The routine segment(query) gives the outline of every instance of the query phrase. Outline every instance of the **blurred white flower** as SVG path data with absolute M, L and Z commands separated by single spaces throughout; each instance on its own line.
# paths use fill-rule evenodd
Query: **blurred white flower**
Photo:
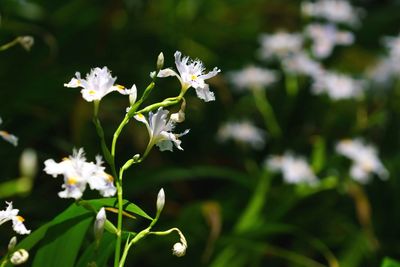
M 314 55 L 318 58 L 325 58 L 331 55 L 332 52 L 335 45 L 351 45 L 354 41 L 354 36 L 351 32 L 338 30 L 335 25 L 331 24 L 324 24 L 314 23 L 308 25 L 305 29 L 305 34 L 309 36 L 313 41 L 311 49 Z
M 342 0 L 319 0 L 315 2 L 303 2 L 301 6 L 302 12 L 304 15 L 312 17 L 322 18 L 335 23 L 340 23 L 357 26 L 360 22 L 360 17 L 364 11 L 362 9 L 353 7 L 348 1 Z
M 149 134 L 149 139 L 150 137 L 148 148 L 150 148 L 154 145 L 158 146 L 161 152 L 166 150 L 171 151 L 173 150 L 173 145 L 179 149 L 182 150 L 180 137 L 187 134 L 189 131 L 188 129 L 180 134 L 176 134 L 172 133 L 175 126 L 175 122 L 168 118 L 169 110 L 164 110 L 161 106 L 156 113 L 149 112 L 149 119 L 148 122 L 144 115 L 140 114 L 134 116 L 135 119 L 145 124 Z
M 323 73 L 323 68 L 320 63 L 310 58 L 304 51 L 301 51 L 297 53 L 285 58 L 282 63 L 285 70 L 291 73 L 299 75 L 306 75 L 312 77 L 316 77 Z
M 400 58 L 382 57 L 382 58 L 378 60 L 378 62 L 367 70 L 367 76 L 374 80 L 375 82 L 384 84 L 389 82 L 395 79 L 399 76 L 400 76 Z
M 303 42 L 303 38 L 301 34 L 297 33 L 288 33 L 283 31 L 272 34 L 262 34 L 260 37 L 261 47 L 259 52 L 262 59 L 269 59 L 275 57 L 279 59 L 283 58 L 293 53 L 299 52 L 302 48 Z
M 1 137 L 8 142 L 15 146 L 19 145 L 18 144 L 18 138 L 15 136 L 11 134 L 6 131 L 1 131 L 0 129 L 0 137 Z M 0 125 L 2 124 L 2 120 L 0 116 Z
M 268 86 L 273 83 L 277 81 L 277 76 L 276 72 L 267 69 L 254 66 L 250 65 L 241 70 L 228 73 L 228 78 L 239 90 L 254 89 L 262 89 Z
M 374 173 L 378 175 L 382 179 L 388 179 L 388 172 L 381 162 L 378 157 L 378 153 L 375 147 L 366 144 L 360 139 L 346 139 L 337 143 L 336 148 L 337 153 L 345 156 L 353 161 L 350 171 L 351 177 L 355 180 L 362 183 L 367 183 L 371 178 L 371 174 Z
M 293 155 L 291 152 L 285 152 L 283 156 L 270 156 L 265 162 L 265 166 L 272 171 L 277 172 L 281 172 L 285 182 L 291 184 L 306 183 L 312 185 L 316 184 L 318 182 L 317 178 L 313 172 L 311 168 L 307 162 L 303 157 Z
M 83 88 L 81 92 L 84 99 L 89 102 L 101 100 L 104 96 L 114 91 L 117 91 L 122 94 L 126 95 L 130 95 L 132 92 L 132 90 L 136 90 L 135 84 L 131 89 L 127 89 L 120 85 L 114 85 L 116 78 L 111 76 L 110 70 L 106 67 L 101 68 L 95 67 L 97 68 L 92 69 L 90 73 L 86 75 L 86 79 L 82 79 L 80 73 L 76 71 L 75 75 L 76 77 L 72 78 L 70 82 L 63 85 L 66 87 L 74 88 L 79 87 Z
M 393 37 L 385 37 L 383 40 L 384 45 L 385 45 L 388 50 L 388 54 L 390 58 L 393 58 L 397 60 L 400 60 L 400 34 L 399 36 Z
M 320 75 L 315 77 L 311 88 L 313 93 L 318 94 L 327 93 L 331 99 L 336 100 L 353 98 L 357 98 L 363 96 L 363 87 L 365 86 L 365 82 L 362 80 L 357 80 L 345 75 L 332 72 L 325 72 Z
M 56 178 L 59 174 L 64 176 L 64 183 L 62 186 L 65 190 L 58 193 L 61 198 L 69 198 L 80 199 L 82 196 L 87 184 L 93 189 L 98 190 L 102 196 L 106 197 L 113 196 L 116 192 L 112 176 L 104 172 L 104 168 L 102 165 L 101 155 L 96 157 L 96 164 L 92 162 L 87 162 L 84 153 L 84 151 L 81 147 L 78 151 L 74 149 L 73 155 L 68 158 L 64 158 L 62 162 L 56 163 L 53 159 L 49 159 L 44 162 L 45 166 L 44 171 L 48 174 Z
M 241 143 L 248 144 L 256 149 L 261 149 L 265 144 L 265 135 L 266 135 L 265 131 L 256 127 L 248 121 L 242 121 L 240 122 L 231 122 L 223 124 L 218 131 L 217 137 L 221 141 L 225 141 L 229 139 L 232 139 Z
M 31 48 L 34 44 L 34 38 L 31 36 L 19 36 L 18 39 L 18 41 L 23 48 L 27 51 L 30 51 Z
M 217 75 L 221 71 L 216 67 L 210 72 L 206 73 L 202 62 L 198 59 L 192 60 L 188 57 L 182 57 L 181 52 L 177 51 L 174 53 L 176 67 L 179 73 L 178 75 L 174 70 L 167 68 L 160 71 L 157 76 L 160 77 L 176 76 L 179 80 L 182 86 L 182 90 L 186 91 L 188 88 L 193 87 L 196 91 L 197 96 L 201 99 L 207 102 L 215 100 L 214 93 L 209 90 L 209 85 L 205 83 L 205 80 L 209 79 Z
M 19 210 L 17 209 L 13 209 L 12 202 L 6 202 L 8 206 L 5 210 L 0 210 L 0 225 L 8 221 L 12 221 L 12 226 L 15 232 L 22 235 L 24 234 L 28 234 L 32 231 L 26 229 L 26 228 L 23 222 L 24 222 L 24 218 L 22 216 L 18 216 Z

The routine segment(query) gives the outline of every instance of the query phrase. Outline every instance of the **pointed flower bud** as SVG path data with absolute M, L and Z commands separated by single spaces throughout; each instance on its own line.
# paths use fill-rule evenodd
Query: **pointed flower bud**
M 17 238 L 18 237 L 14 236 L 10 239 L 8 246 L 8 250 L 10 251 L 13 250 L 17 243 Z
M 162 52 L 160 52 L 159 56 L 158 54 L 157 63 L 157 70 L 161 70 L 163 68 L 164 64 L 164 56 Z
M 161 188 L 158 194 L 157 199 L 156 205 L 157 207 L 157 214 L 159 215 L 161 212 L 164 206 L 165 202 L 165 194 L 163 188 Z
M 106 217 L 106 213 L 104 207 L 102 207 L 99 211 L 96 216 L 96 219 L 94 223 L 94 233 L 96 241 L 99 242 L 102 237 L 104 230 L 104 226 L 107 219 Z
M 154 71 L 149 73 L 151 74 L 149 75 L 152 80 L 153 78 L 153 81 L 156 77 L 156 72 Z
M 14 265 L 19 265 L 24 263 L 28 260 L 29 256 L 29 253 L 24 249 L 20 249 L 18 250 L 12 254 L 10 258 L 10 262 Z

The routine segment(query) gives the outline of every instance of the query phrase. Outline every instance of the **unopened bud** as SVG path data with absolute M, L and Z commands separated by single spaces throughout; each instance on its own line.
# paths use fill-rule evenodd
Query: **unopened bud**
M 163 68 L 164 64 L 164 56 L 162 52 L 160 52 L 159 56 L 158 54 L 157 63 L 157 70 L 161 70 Z
M 11 238 L 8 245 L 8 249 L 9 251 L 13 250 L 17 243 L 17 237 L 15 236 Z
M 171 114 L 170 119 L 175 122 L 178 123 L 180 123 L 184 121 L 185 120 L 185 116 L 186 102 L 184 98 L 182 98 L 182 102 L 180 110 L 176 113 Z
M 10 262 L 14 265 L 19 265 L 24 263 L 28 260 L 29 256 L 29 253 L 24 249 L 20 249 L 18 250 L 12 254 L 10 258 Z
M 152 72 L 150 72 L 150 78 L 154 80 L 156 77 L 156 72 L 154 71 Z
M 22 154 L 20 160 L 20 171 L 22 176 L 31 178 L 35 176 L 37 172 L 37 167 L 38 165 L 37 160 L 37 156 L 36 152 L 32 149 L 25 149 Z
M 136 102 L 137 98 L 137 90 L 136 85 L 133 85 L 131 89 L 128 91 L 130 92 L 129 95 L 129 101 L 131 106 Z
M 23 48 L 28 51 L 30 51 L 30 50 L 34 43 L 34 38 L 31 36 L 20 36 L 19 38 L 18 36 L 18 41 Z
M 185 255 L 187 247 L 183 244 L 179 242 L 175 243 L 172 249 L 172 254 L 178 257 L 181 257 Z
M 158 194 L 157 199 L 156 205 L 157 207 L 157 214 L 160 214 L 165 204 L 165 194 L 163 189 L 161 188 Z
M 100 240 L 101 240 L 104 230 L 104 226 L 107 219 L 106 217 L 106 213 L 104 207 L 102 207 L 99 211 L 96 216 L 96 219 L 94 223 L 94 232 L 95 238 L 97 242 Z

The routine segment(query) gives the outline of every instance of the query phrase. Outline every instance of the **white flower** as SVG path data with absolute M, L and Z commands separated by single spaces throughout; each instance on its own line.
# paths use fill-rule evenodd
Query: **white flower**
M 205 80 L 213 77 L 217 75 L 221 70 L 216 67 L 210 72 L 206 73 L 202 62 L 198 59 L 192 60 L 188 57 L 182 57 L 181 52 L 177 51 L 174 53 L 176 67 L 179 73 L 179 75 L 171 69 L 167 68 L 160 71 L 157 76 L 160 77 L 176 76 L 179 80 L 184 91 L 191 87 L 195 89 L 198 97 L 206 102 L 215 100 L 214 93 L 209 90 L 209 85 L 205 83 Z
M 260 57 L 263 59 L 269 59 L 273 57 L 277 57 L 279 59 L 283 58 L 293 53 L 299 52 L 302 48 L 303 43 L 303 39 L 301 35 L 297 33 L 278 32 L 274 34 L 262 34 L 260 37 L 261 46 L 260 53 Z
M 319 75 L 323 72 L 323 69 L 320 63 L 312 59 L 303 51 L 302 51 L 285 58 L 282 63 L 285 70 L 289 72 L 294 74 L 307 75 L 311 77 L 315 77 Z
M 369 181 L 372 173 L 376 174 L 382 179 L 386 179 L 388 176 L 388 172 L 381 162 L 378 157 L 376 148 L 370 145 L 365 144 L 361 139 L 347 139 L 341 141 L 337 143 L 336 148 L 336 152 L 347 157 L 353 161 L 353 165 L 351 166 L 350 173 L 351 177 L 358 182 L 365 183 Z
M 335 23 L 342 23 L 351 25 L 355 25 L 359 24 L 360 20 L 360 16 L 363 12 L 363 10 L 358 8 L 354 8 L 348 1 L 342 0 L 320 0 L 316 2 L 303 2 L 301 7 L 302 13 L 308 16 L 313 17 L 322 18 Z
M 286 152 L 283 156 L 272 156 L 267 159 L 265 163 L 266 167 L 273 171 L 278 171 L 282 172 L 282 174 L 284 181 L 290 184 L 306 183 L 312 185 L 316 184 L 318 180 L 307 162 L 303 157 L 295 156 L 290 152 Z
M 61 187 L 65 189 L 57 194 L 62 198 L 69 198 L 80 199 L 82 196 L 87 184 L 93 189 L 98 190 L 102 196 L 108 197 L 114 195 L 116 191 L 112 176 L 104 172 L 104 168 L 102 165 L 101 156 L 96 156 L 96 164 L 92 162 L 87 162 L 84 155 L 84 151 L 81 147 L 81 149 L 73 151 L 73 155 L 68 158 L 64 158 L 60 163 L 56 163 L 53 159 L 49 159 L 44 162 L 45 166 L 44 171 L 48 174 L 56 178 L 59 174 L 64 176 L 64 183 Z
M 0 137 L 1 137 L 8 142 L 15 146 L 17 146 L 18 142 L 18 138 L 15 136 L 5 131 L 1 131 L 0 129 Z M 2 124 L 2 120 L 0 117 L 0 124 Z
M 248 121 L 241 121 L 239 122 L 232 122 L 226 123 L 219 128 L 218 133 L 218 139 L 221 141 L 225 141 L 229 139 L 232 139 L 241 143 L 249 144 L 256 149 L 260 149 L 264 146 L 265 142 L 265 131 L 256 127 Z
M 273 71 L 266 69 L 250 65 L 241 70 L 228 73 L 228 77 L 231 81 L 237 88 L 242 90 L 245 89 L 261 89 L 266 87 L 273 83 L 277 81 L 277 74 Z
M 398 60 L 400 60 L 400 34 L 399 36 L 393 37 L 385 37 L 383 40 L 384 44 L 389 51 L 389 57 L 394 58 Z
M 110 93 L 110 92 L 117 91 L 122 94 L 127 95 L 131 94 L 132 90 L 136 90 L 136 87 L 129 90 L 120 85 L 114 85 L 116 78 L 111 76 L 110 70 L 106 67 L 101 68 L 95 67 L 97 68 L 92 69 L 90 73 L 86 75 L 86 79 L 82 79 L 80 73 L 76 71 L 75 78 L 70 79 L 72 80 L 68 83 L 64 84 L 65 87 L 69 87 L 74 88 L 79 87 L 83 88 L 81 92 L 84 99 L 89 102 L 101 100 L 104 96 Z
M 318 94 L 327 93 L 331 99 L 336 100 L 354 98 L 360 98 L 363 94 L 363 87 L 365 84 L 365 82 L 361 80 L 357 80 L 345 75 L 332 72 L 325 72 L 318 76 L 314 77 L 314 81 L 312 85 L 312 93 Z
M 376 82 L 384 84 L 389 82 L 397 78 L 400 74 L 400 63 L 399 65 L 400 58 L 386 57 L 384 57 L 380 59 L 379 58 L 378 62 L 367 70 L 367 75 Z
M 171 133 L 175 125 L 174 121 L 168 118 L 169 110 L 164 110 L 161 106 L 156 113 L 149 112 L 149 120 L 147 121 L 145 117 L 141 114 L 135 115 L 135 119 L 145 124 L 149 134 L 150 139 L 148 147 L 150 148 L 154 145 L 158 146 L 161 151 L 166 151 L 164 150 L 172 151 L 174 144 L 178 149 L 183 150 L 181 146 L 181 141 L 178 139 L 189 132 L 189 130 L 185 130 L 182 134 L 177 134 Z
M 325 58 L 331 55 L 332 52 L 335 45 L 351 45 L 354 41 L 354 36 L 351 32 L 347 31 L 343 31 L 337 30 L 336 26 L 332 24 L 323 24 L 315 23 L 308 25 L 305 29 L 305 33 L 311 38 L 313 42 L 312 47 L 312 51 L 315 56 L 319 58 Z
M 24 234 L 28 234 L 32 231 L 26 229 L 26 228 L 23 222 L 24 222 L 24 218 L 22 216 L 18 216 L 19 210 L 17 209 L 13 209 L 12 202 L 6 202 L 8 206 L 5 210 L 1 210 L 0 213 L 0 225 L 8 221 L 12 221 L 12 226 L 15 232 L 22 235 Z

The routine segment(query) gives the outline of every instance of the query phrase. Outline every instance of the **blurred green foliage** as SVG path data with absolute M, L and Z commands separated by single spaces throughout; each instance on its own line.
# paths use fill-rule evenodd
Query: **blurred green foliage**
M 185 232 L 190 245 L 185 258 L 175 258 L 169 253 L 173 238 L 150 238 L 140 244 L 131 257 L 132 266 L 226 266 L 229 258 L 233 257 L 236 266 L 339 266 L 379 266 L 384 256 L 400 259 L 400 230 L 397 226 L 400 221 L 400 182 L 397 176 L 400 171 L 400 112 L 399 89 L 374 88 L 374 93 L 363 102 L 345 101 L 333 104 L 328 98 L 313 99 L 308 91 L 300 91 L 296 99 L 290 103 L 285 102 L 282 83 L 275 85 L 268 96 L 282 127 L 284 137 L 267 145 L 263 151 L 257 152 L 217 143 L 215 136 L 219 125 L 228 118 L 240 118 L 249 115 L 262 122 L 250 98 L 237 98 L 224 78 L 224 71 L 238 69 L 255 61 L 259 34 L 284 28 L 293 31 L 299 30 L 302 22 L 299 12 L 300 1 L 264 0 L 169 0 L 155 1 L 133 0 L 79 0 L 65 1 L 43 0 L 0 0 L 0 45 L 22 35 L 32 35 L 36 42 L 29 53 L 17 45 L 0 54 L 0 114 L 7 129 L 20 138 L 18 148 L 0 142 L 0 181 L 7 183 L 19 177 L 18 160 L 24 148 L 32 148 L 38 153 L 40 170 L 45 159 L 69 155 L 73 147 L 83 146 L 91 157 L 100 151 L 93 123 L 91 106 L 82 100 L 78 90 L 62 87 L 77 72 L 86 73 L 92 68 L 106 66 L 129 88 L 134 82 L 142 92 L 148 83 L 150 71 L 154 69 L 156 57 L 160 51 L 164 51 L 166 66 L 174 66 L 173 54 L 177 49 L 193 58 L 199 57 L 209 69 L 218 65 L 223 74 L 209 82 L 218 100 L 206 105 L 192 94 L 188 98 L 186 127 L 191 129 L 190 135 L 183 137 L 184 152 L 164 153 L 154 151 L 144 164 L 127 172 L 125 193 L 127 197 L 147 211 L 154 211 L 154 196 L 160 187 L 166 188 L 167 201 L 160 227 L 170 226 L 172 222 Z M 329 154 L 336 140 L 353 135 L 362 135 L 374 141 L 391 176 L 387 182 L 376 180 L 355 194 L 355 198 L 367 196 L 371 207 L 372 238 L 360 224 L 353 199 L 342 190 L 332 190 L 328 183 L 326 190 L 310 193 L 285 185 L 276 179 L 261 185 L 270 188 L 264 198 L 251 199 L 260 171 L 244 159 L 251 158 L 259 162 L 269 154 L 282 152 L 287 146 L 314 157 L 314 170 L 322 169 L 327 156 L 337 168 L 348 169 L 347 163 Z M 396 1 L 366 1 L 353 2 L 367 11 L 362 27 L 355 31 L 357 42 L 351 47 L 337 49 L 327 64 L 341 70 L 357 73 L 374 63 L 383 51 L 380 41 L 381 36 L 398 35 L 400 19 L 400 3 Z M 30 229 L 36 229 L 70 205 L 71 201 L 58 199 L 59 182 L 39 171 L 30 194 L 9 197 L 22 212 Z M 109 139 L 128 105 L 127 99 L 111 96 L 104 99 L 100 115 Z M 121 139 L 119 160 L 142 151 L 146 147 L 147 137 L 143 127 L 132 124 Z M 178 92 L 178 82 L 166 79 L 160 82 L 152 97 L 158 99 Z M 240 217 L 250 199 L 254 209 L 245 214 L 249 217 L 240 225 Z M 8 228 L 0 228 L 0 240 L 9 240 Z M 368 121 L 367 126 L 356 124 L 360 117 Z M 387 261 L 382 266 L 398 266 Z M 298 81 L 305 86 L 309 81 L 305 79 Z M 334 171 L 323 174 L 337 176 Z M 261 211 L 262 217 L 252 217 Z

